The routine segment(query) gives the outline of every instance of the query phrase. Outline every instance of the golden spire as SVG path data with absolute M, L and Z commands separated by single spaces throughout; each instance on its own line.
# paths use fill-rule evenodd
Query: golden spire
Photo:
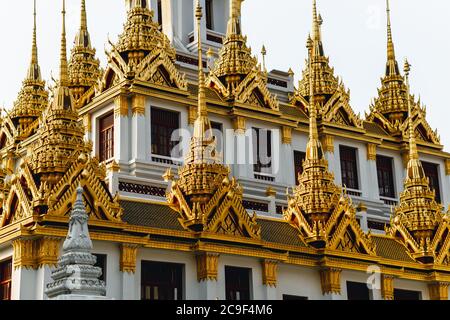
M 194 123 L 194 128 L 193 137 L 191 143 L 191 148 L 186 158 L 187 163 L 195 162 L 198 163 L 203 163 L 206 161 L 215 162 L 219 162 L 219 159 L 216 153 L 215 145 L 215 141 L 208 116 L 206 101 L 205 84 L 205 77 L 203 69 L 203 59 L 202 44 L 200 34 L 200 23 L 203 15 L 201 7 L 198 0 L 195 12 L 198 36 L 198 76 L 199 80 L 198 88 L 199 86 L 198 99 L 198 111 L 197 118 Z
M 65 8 L 65 0 L 61 0 L 63 1 L 62 14 L 62 28 L 61 41 L 60 62 L 60 77 L 59 81 L 61 86 L 67 86 L 68 84 L 68 69 L 67 54 L 66 33 L 65 17 L 66 13 Z
M 42 79 L 40 67 L 38 61 L 37 35 L 36 8 L 36 0 L 34 0 L 33 17 L 33 28 L 31 58 L 29 67 L 20 92 L 12 110 L 10 116 L 19 132 L 20 139 L 25 138 L 31 134 L 30 130 L 26 130 L 34 120 L 35 121 L 46 107 L 48 103 L 48 93 L 45 88 L 45 83 Z
M 309 130 L 310 130 L 306 153 L 306 158 L 309 160 L 319 160 L 323 157 L 323 153 L 321 143 L 319 139 L 317 124 L 317 110 L 315 102 L 314 81 L 314 73 L 312 69 L 312 61 L 315 54 L 312 39 L 309 37 L 307 45 L 310 57 L 309 60 L 309 74 L 311 75 L 309 78 L 309 87 L 310 91 L 309 94 L 310 98 L 309 105 L 309 115 L 310 123 Z
M 321 27 L 323 20 L 321 16 L 317 11 L 317 4 L 316 0 L 313 0 L 312 5 L 312 34 L 308 38 L 308 47 L 311 46 L 312 48 L 309 52 L 309 59 L 312 66 L 307 65 L 304 70 L 302 79 L 299 82 L 299 87 L 295 94 L 306 98 L 310 96 L 310 77 L 311 73 L 314 73 L 314 78 L 316 79 L 313 83 L 316 99 L 316 103 L 328 96 L 333 95 L 338 89 L 340 85 L 338 79 L 334 75 L 334 69 L 330 67 L 328 57 L 325 56 L 323 47 L 321 31 Z
M 78 103 L 77 107 L 81 107 L 89 102 L 94 93 L 94 92 L 91 88 L 95 85 L 100 77 L 100 62 L 95 56 L 96 50 L 91 45 L 90 35 L 88 31 L 87 20 L 86 5 L 85 0 L 81 0 L 81 18 L 80 27 L 75 37 L 74 46 L 71 51 L 71 55 L 68 68 L 70 88 L 75 99 Z M 87 96 L 84 94 L 88 92 Z
M 61 177 L 65 174 L 68 167 L 75 161 L 76 161 L 81 153 L 90 153 L 89 147 L 84 143 L 84 128 L 78 120 L 78 113 L 75 107 L 73 97 L 68 86 L 69 82 L 66 47 L 65 10 L 65 0 L 62 0 L 62 28 L 60 58 L 60 78 L 53 90 L 53 98 L 49 106 L 38 131 L 39 138 L 37 141 L 32 153 L 30 163 L 35 174 L 39 175 L 43 188 L 50 188 L 58 182 Z
M 399 75 L 399 69 L 398 64 L 395 57 L 395 53 L 393 40 L 392 35 L 391 24 L 390 7 L 389 0 L 386 0 L 387 25 L 387 59 L 386 76 L 395 75 Z
M 408 179 L 421 179 L 425 177 L 424 171 L 421 163 L 419 157 L 413 125 L 412 118 L 411 99 L 407 99 L 408 111 L 408 119 L 409 141 L 409 150 L 408 175 Z M 410 90 L 409 79 L 410 65 L 406 59 L 405 62 L 404 68 L 405 78 L 405 83 L 407 90 L 407 97 L 410 97 Z
M 436 230 L 442 219 L 441 207 L 435 200 L 435 192 L 430 188 L 428 179 L 425 175 L 421 162 L 420 162 L 412 120 L 409 78 L 410 66 L 407 60 L 405 62 L 404 70 L 405 76 L 405 83 L 408 100 L 408 109 L 409 113 L 408 122 L 409 144 L 409 158 L 406 177 L 404 183 L 404 190 L 400 195 L 399 205 L 394 208 L 394 213 L 391 220 L 391 226 L 388 230 L 389 235 L 399 236 L 406 242 L 407 242 L 413 256 L 420 261 L 428 263 L 434 260 L 434 250 L 431 244 Z

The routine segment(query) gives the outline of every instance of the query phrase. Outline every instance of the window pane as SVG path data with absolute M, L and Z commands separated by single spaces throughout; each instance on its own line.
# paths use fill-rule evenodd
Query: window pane
M 347 299 L 350 300 L 370 300 L 370 294 L 369 289 L 366 283 L 362 283 L 347 281 Z
M 11 291 L 12 269 L 12 260 L 8 260 L 0 263 L 0 300 L 10 300 L 11 298 Z
M 380 156 L 377 156 L 377 172 L 379 191 L 380 196 L 385 197 L 395 198 L 394 184 L 393 171 L 393 165 L 392 167 L 393 160 L 392 158 Z
M 182 300 L 183 284 L 183 275 L 184 265 L 180 264 L 158 262 L 142 261 L 141 284 L 141 300 Z
M 359 189 L 358 177 L 357 168 L 356 149 L 344 146 L 340 146 L 340 158 L 341 168 L 342 184 L 351 189 Z
M 400 289 L 394 289 L 394 300 L 421 300 L 421 292 L 417 291 L 406 290 Z
M 422 165 L 424 169 L 425 174 L 429 179 L 429 181 L 431 189 L 434 189 L 436 194 L 435 198 L 438 203 L 442 202 L 441 201 L 441 196 L 440 191 L 439 180 L 438 165 L 436 164 L 426 162 L 422 162 Z
M 173 112 L 155 108 L 151 108 L 151 123 L 152 145 L 152 153 L 157 155 L 169 157 L 171 156 L 171 152 L 177 141 L 172 141 L 172 135 L 175 130 L 179 129 L 179 115 L 177 112 Z
M 251 269 L 245 268 L 232 267 L 226 266 L 225 269 L 226 295 L 226 300 L 250 300 L 251 297 L 250 292 L 250 281 Z
M 294 160 L 295 178 L 296 184 L 298 184 L 298 177 L 303 171 L 303 162 L 306 157 L 306 152 L 294 151 Z
M 114 157 L 114 117 L 113 112 L 104 117 L 99 120 L 99 157 L 101 162 L 106 161 Z

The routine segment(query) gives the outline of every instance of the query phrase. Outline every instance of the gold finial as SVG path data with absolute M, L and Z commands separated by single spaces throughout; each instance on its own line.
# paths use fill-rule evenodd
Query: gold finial
M 310 123 L 309 127 L 310 131 L 309 135 L 309 140 L 307 145 L 306 158 L 309 160 L 318 160 L 322 158 L 322 147 L 319 139 L 317 125 L 317 111 L 315 102 L 314 81 L 314 73 L 312 63 L 313 58 L 314 54 L 314 46 L 311 37 L 308 38 L 307 46 L 309 53 L 310 58 L 309 61 L 309 87 L 310 91 L 309 96 L 309 115 Z M 315 0 L 314 3 L 315 6 Z
M 37 43 L 37 30 L 36 15 L 37 17 L 36 10 L 36 0 L 34 0 L 34 10 L 33 14 L 34 18 L 33 37 L 32 48 L 32 55 L 31 64 L 33 65 L 38 63 Z
M 263 68 L 266 72 L 267 71 L 266 66 L 265 57 L 267 53 L 265 46 L 263 44 L 261 52 L 263 60 Z
M 392 35 L 391 25 L 390 6 L 389 0 L 386 0 L 387 23 L 387 31 L 388 51 L 388 59 L 391 60 L 395 60 L 395 53 Z
M 408 177 L 412 179 L 419 178 L 424 178 L 424 171 L 421 164 L 419 160 L 419 156 L 414 131 L 412 119 L 412 112 L 410 94 L 409 74 L 411 69 L 411 66 L 405 58 L 404 70 L 405 76 L 405 83 L 407 91 L 406 96 L 407 96 L 408 110 L 408 115 L 409 137 L 409 154 L 408 173 Z
M 83 30 L 87 30 L 87 18 L 86 7 L 85 0 L 81 0 L 81 18 L 80 29 Z
M 322 23 L 322 19 L 320 15 L 318 15 L 317 11 L 317 7 L 316 0 L 313 0 L 313 40 L 316 41 L 321 41 L 321 38 L 320 27 Z
M 63 4 L 62 11 L 62 29 L 61 42 L 60 63 L 60 85 L 63 86 L 67 86 L 68 82 L 68 71 L 66 41 L 66 37 L 65 16 L 66 13 L 65 8 L 65 0 L 62 0 L 62 6 Z
M 203 16 L 202 8 L 200 5 L 200 0 L 197 0 L 197 4 L 195 14 L 197 21 L 198 43 L 198 76 L 199 80 L 198 107 L 198 116 L 207 116 L 206 100 L 205 89 L 205 76 L 203 70 L 203 54 L 202 50 L 201 31 L 200 26 L 201 20 Z

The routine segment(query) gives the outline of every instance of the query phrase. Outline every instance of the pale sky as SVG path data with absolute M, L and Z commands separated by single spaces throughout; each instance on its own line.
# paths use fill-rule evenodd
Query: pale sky
M 433 129 L 437 129 L 446 150 L 450 150 L 450 127 L 448 119 L 450 112 L 447 100 L 450 72 L 450 2 L 443 0 L 391 0 L 392 27 L 397 59 L 402 67 L 405 56 L 412 65 L 411 78 L 412 91 L 427 107 L 427 119 Z M 356 113 L 364 114 L 377 91 L 386 64 L 386 31 L 385 0 L 317 0 L 319 10 L 324 20 L 322 29 L 325 51 L 336 74 L 342 77 L 345 84 L 351 91 L 351 104 Z M 307 53 L 305 46 L 307 36 L 311 28 L 311 0 L 245 0 L 243 4 L 243 32 L 247 35 L 254 54 L 259 54 L 262 44 L 267 48 L 266 64 L 268 69 L 277 69 L 287 71 L 291 66 L 298 80 Z M 30 60 L 32 27 L 32 0 L 23 0 L 4 3 L 0 12 L 0 104 L 10 108 L 18 93 Z M 58 73 L 58 62 L 61 27 L 61 0 L 38 0 L 38 35 L 39 61 L 45 79 L 50 79 L 50 71 L 56 77 Z M 105 63 L 104 47 L 108 36 L 113 40 L 121 33 L 126 14 L 124 0 L 87 0 L 88 22 L 92 42 L 104 67 Z M 68 43 L 71 47 L 79 22 L 80 0 L 66 0 Z

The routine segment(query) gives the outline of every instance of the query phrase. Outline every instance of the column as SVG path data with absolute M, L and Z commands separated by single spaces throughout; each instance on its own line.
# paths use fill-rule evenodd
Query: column
M 146 97 L 140 94 L 135 94 L 132 98 L 132 119 L 131 123 L 132 129 L 131 135 L 132 147 L 132 153 L 131 158 L 137 162 L 146 160 L 147 156 L 150 151 L 146 144 L 147 139 L 145 115 L 146 109 Z
M 173 0 L 162 0 L 161 4 L 162 16 L 162 27 L 163 33 L 167 35 L 168 38 L 172 44 L 174 43 L 175 33 L 174 35 L 175 31 L 174 29 L 176 24 L 179 24 L 179 22 L 176 22 L 174 18 L 174 14 L 172 6 L 176 5 L 173 2 Z
M 108 182 L 108 186 L 110 193 L 114 196 L 119 190 L 119 176 L 120 166 L 116 161 L 112 161 L 106 165 L 106 178 Z
M 294 156 L 292 146 L 292 128 L 283 126 L 281 132 L 281 143 L 282 141 L 281 149 L 279 154 L 275 154 L 275 156 L 279 156 L 284 157 L 279 161 L 280 165 L 280 173 L 281 182 L 290 186 L 295 185 L 295 171 Z
M 32 300 L 36 299 L 36 273 L 35 269 L 36 265 L 36 245 L 34 240 L 30 239 L 17 239 L 12 242 L 13 248 L 13 268 L 12 277 L 11 300 Z
M 262 262 L 262 269 L 264 297 L 265 300 L 277 300 L 277 281 L 278 261 L 275 260 L 265 259 Z
M 367 213 L 367 206 L 362 202 L 360 202 L 356 208 L 357 212 L 358 212 L 358 216 L 360 220 L 360 225 L 362 230 L 366 232 L 370 231 L 369 230 L 368 226 Z
M 93 141 L 92 130 L 92 120 L 91 115 L 87 113 L 88 114 L 83 115 L 83 123 L 85 130 L 85 137 L 86 141 Z
M 137 291 L 136 286 L 136 266 L 137 254 L 138 246 L 131 244 L 120 244 L 120 266 L 122 286 L 122 300 L 136 300 L 140 298 L 136 294 Z
M 57 265 L 60 254 L 61 242 L 62 238 L 54 237 L 44 237 L 38 240 L 37 264 L 36 277 L 36 299 L 41 300 L 46 300 L 47 298 L 45 293 L 46 285 L 52 282 L 51 275 L 53 268 Z
M 337 268 L 326 267 L 320 270 L 321 287 L 322 287 L 323 300 L 342 300 L 343 298 L 341 295 L 341 278 L 340 278 L 342 270 Z
M 266 190 L 266 197 L 267 197 L 269 201 L 268 208 L 268 212 L 275 215 L 276 213 L 276 192 L 273 188 L 269 186 Z
M 199 298 L 202 300 L 218 300 L 218 290 L 217 286 L 218 276 L 218 264 L 219 254 L 207 252 L 203 252 L 196 255 L 197 269 L 197 277 L 200 284 L 200 291 Z
M 428 285 L 429 293 L 430 300 L 448 300 L 449 288 L 449 283 L 447 282 L 435 281 L 437 282 L 433 282 Z
M 376 161 L 377 153 L 377 148 L 376 144 L 368 143 L 367 146 L 367 193 L 367 197 L 371 199 L 379 199 L 379 195 L 378 184 Z
M 114 150 L 115 158 L 118 163 L 123 162 L 129 162 L 129 119 L 128 117 L 129 113 L 128 98 L 124 95 L 119 95 L 114 101 L 115 106 L 114 111 Z
M 250 150 L 251 145 L 250 140 L 252 135 L 251 130 L 246 131 L 246 117 L 238 116 L 233 119 L 234 132 L 227 132 L 226 135 L 227 147 L 228 151 L 226 154 L 226 164 L 233 164 L 234 170 L 233 175 L 237 178 L 244 177 L 249 178 L 253 178 L 253 167 L 252 150 Z M 230 141 L 233 143 L 228 143 Z

